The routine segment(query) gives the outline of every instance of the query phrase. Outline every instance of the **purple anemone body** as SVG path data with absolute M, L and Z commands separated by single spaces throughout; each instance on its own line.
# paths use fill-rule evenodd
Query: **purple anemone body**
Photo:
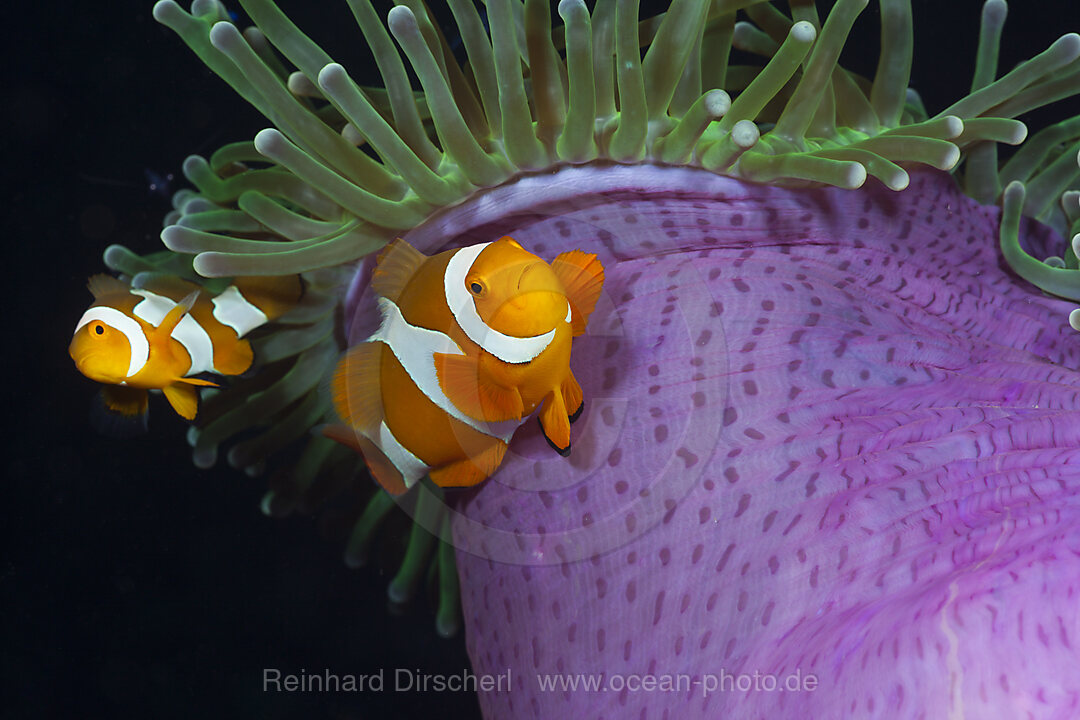
M 606 268 L 605 292 L 586 335 L 576 340 L 571 363 L 586 395 L 586 412 L 574 427 L 572 456 L 562 459 L 546 446 L 533 421 L 521 428 L 499 473 L 477 490 L 457 497 L 453 519 L 469 651 L 477 674 L 512 671 L 513 691 L 480 693 L 486 717 L 668 718 L 681 717 L 800 718 L 1075 717 L 1080 695 L 1075 646 L 1080 642 L 1080 508 L 1075 501 L 1080 459 L 1078 341 L 1064 320 L 1069 308 L 1003 271 L 996 248 L 998 209 L 973 203 L 946 174 L 920 171 L 900 194 L 871 184 L 859 191 L 758 186 L 679 168 L 563 169 L 448 211 L 405 237 L 425 252 L 509 234 L 546 259 L 574 247 L 597 253 Z M 541 674 L 594 677 L 596 689 L 543 688 Z M 1060 239 L 1032 223 L 1025 240 L 1043 254 Z

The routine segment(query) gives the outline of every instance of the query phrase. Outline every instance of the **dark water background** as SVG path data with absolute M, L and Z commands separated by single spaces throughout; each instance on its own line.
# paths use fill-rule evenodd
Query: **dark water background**
M 0 554 L 0 715 L 5 717 L 274 718 L 478 717 L 477 701 L 467 693 L 267 693 L 262 690 L 263 669 L 361 674 L 405 668 L 427 673 L 459 673 L 468 666 L 462 635 L 448 641 L 435 636 L 431 606 L 424 598 L 398 615 L 387 614 L 385 592 L 405 527 L 381 539 L 375 567 L 351 571 L 341 563 L 341 544 L 323 538 L 311 517 L 269 519 L 257 507 L 266 483 L 223 467 L 201 472 L 191 466 L 182 423 L 160 397 L 151 399 L 151 432 L 140 440 L 118 441 L 96 436 L 86 420 L 95 387 L 76 372 L 66 353 L 72 327 L 90 301 L 85 278 L 102 269 L 100 253 L 107 244 L 120 242 L 140 252 L 154 251 L 169 194 L 149 188 L 150 180 L 178 174 L 183 157 L 251 136 L 267 123 L 198 62 L 174 34 L 151 19 L 151 2 L 118 0 L 107 3 L 24 3 L 5 17 L 8 48 L 14 51 L 5 68 L 4 133 L 4 267 L 8 290 L 3 317 L 4 439 Z M 913 81 L 932 114 L 969 89 L 980 3 L 915 0 L 916 48 Z M 1015 3 L 1005 33 L 1004 69 L 1040 51 L 1061 32 L 1080 29 L 1080 10 L 1072 0 Z M 360 78 L 371 70 L 344 2 L 281 3 L 303 29 Z M 863 37 L 845 51 L 844 64 L 871 75 L 877 54 L 877 7 L 873 1 L 857 26 Z M 1039 113 L 1035 127 L 1062 113 Z M 177 176 L 169 190 L 185 186 Z

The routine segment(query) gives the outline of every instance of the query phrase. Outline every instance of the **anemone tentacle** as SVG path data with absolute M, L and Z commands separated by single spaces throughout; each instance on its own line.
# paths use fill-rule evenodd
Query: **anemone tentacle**
M 452 3 L 470 62 L 463 67 L 432 34 L 434 25 L 422 7 L 396 6 L 386 21 L 424 87 L 422 104 L 405 85 L 402 61 L 367 0 L 350 3 L 386 82 L 390 108 L 376 106 L 376 90 L 361 87 L 269 0 L 242 3 L 261 30 L 260 42 L 245 41 L 216 2 L 199 3 L 199 14 L 187 14 L 170 0 L 156 4 L 154 16 L 177 31 L 205 62 L 277 126 L 257 136 L 255 151 L 276 165 L 266 170 L 244 169 L 254 158 L 250 146 L 233 147 L 210 163 L 192 158 L 184 172 L 211 201 L 229 206 L 232 212 L 186 222 L 221 239 L 215 252 L 167 232 L 165 242 L 179 251 L 199 253 L 195 268 L 207 276 L 301 271 L 364 257 L 399 231 L 482 190 L 545 167 L 595 161 L 680 163 L 759 182 L 860 187 L 869 173 L 897 191 L 908 181 L 904 166 L 954 167 L 963 147 L 978 143 L 984 155 L 999 143 L 1019 143 L 1025 132 L 1011 117 L 1074 91 L 1078 71 L 1066 69 L 1080 53 L 1080 37 L 1067 35 L 1034 59 L 994 81 L 1003 2 L 988 3 L 973 94 L 936 116 L 960 120 L 945 126 L 916 122 L 904 111 L 911 54 L 911 8 L 906 0 L 884 3 L 882 56 L 871 89 L 837 64 L 839 52 L 865 0 L 841 1 L 822 26 L 811 6 L 797 5 L 793 20 L 766 3 L 681 0 L 662 16 L 638 23 L 635 4 L 600 3 L 591 15 L 581 1 L 559 3 L 567 32 L 550 33 L 546 3 L 492 2 L 491 34 L 484 32 L 470 3 Z M 703 38 L 730 30 L 733 45 L 767 55 L 765 67 L 717 69 L 700 43 L 676 42 L 692 28 L 701 28 Z M 270 250 L 262 244 L 242 253 L 224 239 L 259 232 L 308 244 L 262 262 L 253 255 Z M 341 232 L 281 233 L 272 218 L 286 214 L 337 225 Z M 271 59 L 264 40 L 300 69 L 298 75 Z M 519 58 L 531 69 L 531 84 L 527 88 L 514 68 Z M 747 22 L 733 23 L 735 10 L 744 6 L 762 31 Z M 736 73 L 747 80 L 724 87 L 708 83 Z M 261 202 L 239 202 L 243 189 L 260 193 Z M 419 131 L 425 117 L 433 121 L 434 137 Z M 973 192 L 982 172 L 967 173 Z M 357 145 L 370 144 L 376 159 L 366 156 Z M 642 59 L 637 50 L 643 41 L 650 47 Z M 735 98 L 729 107 L 718 90 Z M 978 192 L 986 200 L 994 185 Z

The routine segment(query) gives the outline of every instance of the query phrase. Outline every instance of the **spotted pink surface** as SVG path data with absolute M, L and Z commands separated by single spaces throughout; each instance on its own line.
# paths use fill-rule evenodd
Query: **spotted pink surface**
M 997 246 L 997 210 L 972 203 L 944 173 L 914 173 L 909 190 L 795 190 L 750 185 L 677 168 L 607 170 L 570 169 L 496 192 L 406 236 L 425 252 L 509 233 L 544 258 L 575 248 L 598 253 L 606 269 L 605 293 L 571 360 L 588 402 L 567 460 L 550 452 L 532 421 L 519 432 L 499 473 L 476 491 L 457 496 L 454 525 L 469 650 L 476 674 L 512 672 L 513 691 L 480 693 L 488 718 L 1000 718 L 1077 716 L 1080 565 L 1078 339 L 1066 322 L 1069 305 L 1044 295 L 1001 268 Z M 816 689 L 791 692 L 706 688 L 720 673 L 815 677 Z M 542 690 L 537 675 L 583 673 L 599 677 L 600 690 Z M 678 690 L 633 691 L 622 683 L 630 676 L 687 677 Z M 1041 251 L 1061 239 L 1034 227 L 1028 240 Z

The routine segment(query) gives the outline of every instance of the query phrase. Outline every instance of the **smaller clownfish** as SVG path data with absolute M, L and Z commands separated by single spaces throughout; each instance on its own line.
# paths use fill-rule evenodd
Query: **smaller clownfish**
M 91 277 L 87 285 L 95 300 L 79 321 L 68 350 L 81 374 L 102 384 L 102 398 L 107 412 L 123 421 L 145 422 L 149 389 L 161 389 L 175 411 L 186 420 L 194 420 L 199 402 L 195 386 L 216 387 L 215 383 L 193 376 L 208 372 L 234 377 L 250 369 L 254 356 L 249 342 L 241 338 L 252 330 L 283 314 L 297 303 L 304 291 L 299 276 L 256 278 L 236 278 L 224 292 L 212 297 L 199 285 L 174 277 L 154 278 L 142 288 L 134 288 L 116 278 L 102 274 Z
M 336 369 L 331 386 L 334 406 L 343 423 L 324 428 L 324 434 L 362 453 L 376 481 L 392 494 L 402 494 L 426 474 L 440 487 L 474 486 L 493 474 L 502 461 L 513 432 L 539 407 L 539 422 L 550 445 L 564 457 L 570 450 L 570 424 L 583 412 L 583 393 L 570 368 L 571 339 L 583 334 L 603 285 L 605 271 L 595 255 L 576 250 L 559 254 L 550 265 L 507 236 L 495 241 L 425 256 L 400 238 L 380 254 L 372 279 L 382 317 L 381 328 L 365 341 L 350 348 Z

